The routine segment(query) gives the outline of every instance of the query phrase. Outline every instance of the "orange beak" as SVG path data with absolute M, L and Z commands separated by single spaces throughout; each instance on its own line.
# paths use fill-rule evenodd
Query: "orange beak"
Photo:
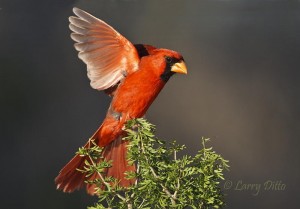
M 187 68 L 184 61 L 181 61 L 176 63 L 171 67 L 171 71 L 177 73 L 183 74 L 187 74 Z

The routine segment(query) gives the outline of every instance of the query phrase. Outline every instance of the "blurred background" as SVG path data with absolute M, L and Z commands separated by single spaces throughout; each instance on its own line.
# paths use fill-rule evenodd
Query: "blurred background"
M 95 202 L 95 198 L 86 195 L 84 191 L 67 194 L 55 190 L 54 179 L 59 171 L 94 132 L 102 122 L 110 101 L 107 96 L 90 88 L 85 66 L 78 58 L 69 35 L 68 20 L 74 6 L 81 8 L 106 21 L 132 42 L 150 44 L 159 47 L 172 49 L 182 53 L 187 63 L 189 72 L 188 76 L 174 76 L 169 82 L 149 110 L 146 117 L 157 126 L 157 135 L 167 140 L 175 139 L 182 144 L 186 144 L 188 154 L 193 155 L 200 147 L 201 136 L 211 137 L 211 146 L 226 159 L 230 161 L 230 171 L 226 173 L 226 179 L 232 182 L 232 188 L 223 188 L 228 184 L 224 181 L 221 186 L 226 194 L 227 208 L 241 208 L 245 209 L 260 208 L 298 208 L 300 168 L 299 164 L 300 114 L 300 78 L 300 1 L 296 0 L 137 0 L 96 0 L 84 1 L 66 0 L 36 1 L 0 0 L 0 94 L 1 106 L 0 119 L 1 208 L 52 209 L 85 208 Z M 247 184 L 261 184 L 260 192 L 252 190 L 237 190 L 237 184 L 241 182 Z M 266 189 L 263 184 L 268 181 L 274 182 L 274 187 Z M 281 187 L 275 187 L 276 182 L 281 183 Z

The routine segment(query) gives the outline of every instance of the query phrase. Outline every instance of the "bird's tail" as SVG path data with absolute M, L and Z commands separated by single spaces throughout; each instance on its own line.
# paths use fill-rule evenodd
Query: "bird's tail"
M 127 171 L 135 171 L 135 165 L 129 165 L 126 159 L 127 147 L 127 141 L 122 140 L 122 136 L 120 136 L 104 147 L 102 154 L 106 161 L 112 161 L 112 167 L 108 168 L 103 175 L 105 176 L 111 176 L 119 180 L 119 185 L 125 187 L 130 185 L 135 181 L 126 179 L 124 173 Z M 82 157 L 76 154 L 74 158 L 60 171 L 58 176 L 56 177 L 55 182 L 57 185 L 57 189 L 61 189 L 65 192 L 72 192 L 85 186 L 85 180 L 93 180 L 99 178 L 98 173 L 88 177 L 85 177 L 85 174 L 76 169 L 83 169 L 85 165 L 85 161 L 88 160 L 88 157 Z M 95 191 L 95 185 L 90 184 L 86 184 L 86 189 L 89 194 L 94 195 Z M 83 147 L 87 148 L 91 145 L 90 141 Z

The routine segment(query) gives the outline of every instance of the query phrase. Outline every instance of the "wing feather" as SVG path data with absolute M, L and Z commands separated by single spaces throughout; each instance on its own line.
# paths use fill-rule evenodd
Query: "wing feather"
M 70 24 L 69 27 L 72 32 L 70 37 L 76 42 L 74 45 L 75 49 L 79 52 L 78 56 L 87 66 L 87 75 L 91 82 L 90 83 L 93 88 L 99 90 L 105 90 L 119 83 L 126 75 L 138 70 L 139 58 L 137 51 L 133 44 L 120 34 L 108 24 L 86 12 L 74 7 L 73 12 L 78 17 L 69 17 Z

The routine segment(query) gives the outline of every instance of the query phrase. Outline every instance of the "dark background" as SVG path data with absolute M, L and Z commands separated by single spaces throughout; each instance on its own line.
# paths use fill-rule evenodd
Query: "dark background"
M 0 67 L 1 133 L 0 161 L 1 169 L 1 208 L 44 209 L 85 208 L 96 200 L 82 191 L 71 194 L 65 194 L 55 189 L 54 178 L 62 167 L 85 142 L 101 124 L 110 101 L 107 96 L 90 88 L 84 64 L 77 58 L 77 53 L 73 48 L 73 43 L 69 37 L 68 20 L 74 6 L 84 9 L 107 22 L 134 43 L 145 43 L 182 52 L 187 63 L 189 72 L 188 76 L 177 76 L 173 77 L 148 111 L 148 119 L 157 125 L 159 136 L 165 139 L 175 139 L 187 145 L 189 154 L 194 154 L 200 147 L 199 139 L 203 136 L 211 137 L 214 149 L 230 161 L 231 168 L 225 177 L 233 182 L 233 188 L 225 190 L 226 196 L 227 208 L 273 208 L 299 208 L 299 175 L 300 99 L 299 95 L 300 41 L 300 1 L 294 0 L 160 0 L 98 0 L 80 1 L 68 0 L 34 1 L 0 0 Z M 254 195 L 255 191 L 239 191 L 234 189 L 239 180 L 248 183 L 263 184 L 267 181 L 279 181 L 286 186 L 283 191 L 261 189 L 258 195 Z

